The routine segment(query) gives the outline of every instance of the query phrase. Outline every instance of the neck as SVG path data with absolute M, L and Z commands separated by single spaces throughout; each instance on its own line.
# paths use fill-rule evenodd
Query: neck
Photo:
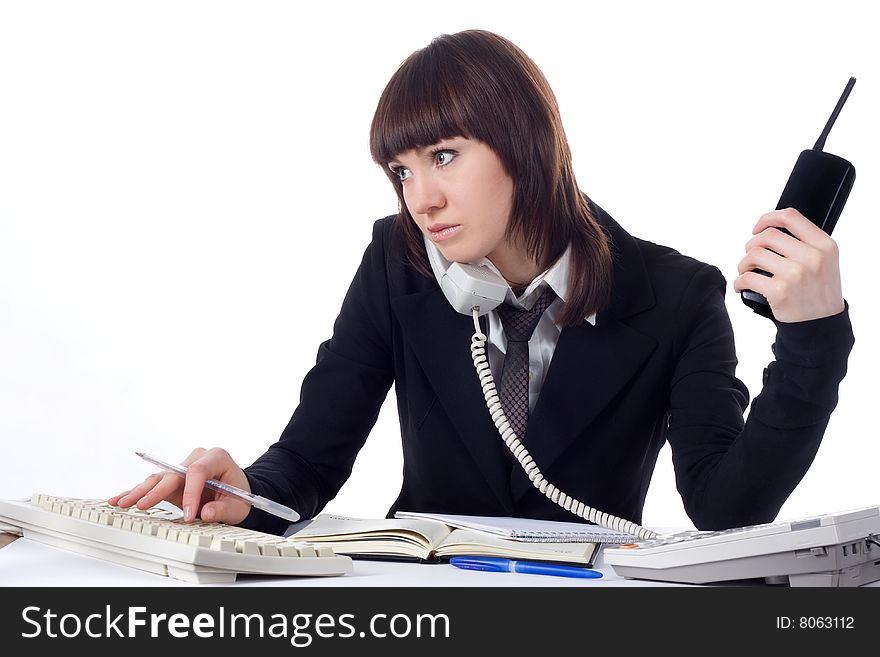
M 508 250 L 500 250 L 489 255 L 489 259 L 496 267 L 518 297 L 541 271 L 536 262 L 520 251 Z

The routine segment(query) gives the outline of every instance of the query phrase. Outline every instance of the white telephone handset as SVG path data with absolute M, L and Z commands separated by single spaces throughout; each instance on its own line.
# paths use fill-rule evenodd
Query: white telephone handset
M 505 281 L 489 269 L 468 264 L 454 262 L 449 264 L 439 278 L 442 291 L 456 311 L 467 315 L 471 314 L 474 307 L 478 308 L 478 316 L 482 316 L 497 307 L 504 301 L 508 287 Z
M 567 495 L 545 479 L 534 461 L 511 427 L 503 411 L 486 355 L 486 335 L 481 331 L 478 319 L 500 305 L 504 300 L 509 286 L 499 275 L 487 268 L 445 260 L 437 247 L 426 239 L 425 243 L 430 263 L 445 296 L 456 311 L 473 317 L 475 330 L 471 343 L 472 356 L 491 417 L 506 445 L 526 473 L 533 485 L 555 503 L 578 516 L 604 527 L 632 534 L 644 540 L 656 538 L 659 534 L 630 521 L 605 513 L 600 512 Z

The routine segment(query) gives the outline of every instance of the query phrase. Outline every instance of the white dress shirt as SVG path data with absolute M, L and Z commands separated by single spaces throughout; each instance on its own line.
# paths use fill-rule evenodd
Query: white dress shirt
M 562 329 L 556 322 L 567 296 L 570 254 L 570 246 L 552 266 L 533 280 L 518 298 L 509 286 L 505 303 L 528 311 L 540 297 L 546 285 L 552 288 L 557 296 L 541 317 L 529 342 L 529 409 L 533 410 L 539 395 Z M 488 335 L 487 352 L 490 369 L 496 382 L 500 381 L 501 371 L 506 350 L 507 342 L 498 312 L 494 310 L 487 314 L 488 320 Z M 500 276 L 500 272 L 489 259 L 484 257 L 470 264 L 487 268 Z M 597 317 L 593 314 L 584 320 L 594 325 Z M 426 240 L 426 248 L 437 249 L 436 245 Z M 467 349 L 470 345 L 463 345 L 462 349 Z

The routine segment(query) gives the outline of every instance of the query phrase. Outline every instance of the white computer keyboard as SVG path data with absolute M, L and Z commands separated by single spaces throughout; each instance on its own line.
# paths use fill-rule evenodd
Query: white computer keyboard
M 343 575 L 352 571 L 352 560 L 325 547 L 316 547 L 274 535 L 218 523 L 184 522 L 179 512 L 157 507 L 144 511 L 109 506 L 104 500 L 92 500 L 36 494 L 28 501 L 0 500 L 0 521 L 21 529 L 24 537 L 54 546 L 158 574 L 197 583 L 231 583 L 240 574 L 287 576 L 332 576 Z
M 700 584 L 762 578 L 769 583 L 796 586 L 857 586 L 880 580 L 880 507 L 876 506 L 809 517 L 798 520 L 764 524 L 719 531 L 686 531 L 638 543 L 604 548 L 604 560 L 619 575 L 630 578 Z

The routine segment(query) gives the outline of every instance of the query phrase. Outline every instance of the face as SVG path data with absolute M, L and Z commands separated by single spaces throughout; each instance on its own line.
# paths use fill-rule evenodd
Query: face
M 515 250 L 507 242 L 505 236 L 513 201 L 513 181 L 506 173 L 499 158 L 489 146 L 482 142 L 457 136 L 424 148 L 410 150 L 400 154 L 388 166 L 400 178 L 406 206 L 419 228 L 439 249 L 447 260 L 462 262 L 471 262 L 486 256 L 503 272 L 516 260 Z

